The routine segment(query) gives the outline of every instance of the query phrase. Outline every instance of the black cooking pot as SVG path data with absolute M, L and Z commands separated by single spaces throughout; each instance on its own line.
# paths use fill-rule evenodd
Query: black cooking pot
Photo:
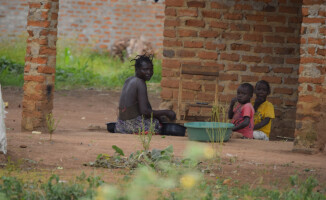
M 185 136 L 186 127 L 183 126 L 179 124 L 171 123 L 162 123 L 162 130 L 161 134 L 163 135 L 180 136 Z
M 107 128 L 108 132 L 115 133 L 115 128 L 116 122 L 110 122 L 108 123 L 107 124 Z

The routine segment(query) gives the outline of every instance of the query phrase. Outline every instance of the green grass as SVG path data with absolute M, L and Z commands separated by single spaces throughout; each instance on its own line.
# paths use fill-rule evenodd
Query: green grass
M 56 76 L 56 89 L 90 88 L 100 88 L 107 89 L 118 88 L 122 86 L 126 78 L 134 75 L 134 71 L 133 62 L 126 61 L 121 63 L 120 59 L 111 57 L 107 52 L 98 52 L 85 48 L 81 50 L 71 44 L 64 46 L 62 41 L 58 46 L 57 53 Z M 0 42 L 0 83 L 4 86 L 23 86 L 23 73 L 26 44 L 24 41 L 17 40 L 16 42 Z M 149 82 L 154 83 L 159 83 L 161 79 L 161 60 L 155 59 L 153 60 L 154 68 L 154 74 L 152 78 Z

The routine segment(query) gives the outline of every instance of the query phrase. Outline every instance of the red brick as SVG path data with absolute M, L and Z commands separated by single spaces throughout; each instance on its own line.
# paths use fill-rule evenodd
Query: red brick
M 311 18 L 303 17 L 302 22 L 303 23 L 318 23 L 325 24 L 325 18 Z
M 249 31 L 250 29 L 250 25 L 248 24 L 230 24 L 230 29 L 233 31 Z
M 292 95 L 293 93 L 293 89 L 291 88 L 275 88 L 274 90 L 274 94 L 283 94 Z
M 181 63 L 177 60 L 163 59 L 162 66 L 164 68 L 172 68 L 179 69 L 181 65 Z
M 231 43 L 231 50 L 246 51 L 250 51 L 251 47 L 250 45 L 242 44 L 233 43 L 232 45 Z
M 258 46 L 254 48 L 254 52 L 257 53 L 262 53 L 271 54 L 273 51 L 274 50 L 270 47 L 266 47 Z
M 324 2 L 324 0 L 303 0 L 302 3 L 302 5 L 322 5 Z
M 168 6 L 165 10 L 165 16 L 176 16 L 176 10 L 174 8 L 170 8 Z
M 204 8 L 205 6 L 205 2 L 199 1 L 189 1 L 191 2 L 187 2 L 187 6 L 190 7 L 200 8 Z
M 293 72 L 293 68 L 285 67 L 275 67 L 277 68 L 273 68 L 273 71 L 276 73 L 280 73 L 289 74 Z
M 241 34 L 237 33 L 223 33 L 222 37 L 226 39 L 233 40 L 237 40 L 241 39 Z
M 324 81 L 324 77 L 320 77 L 316 78 L 312 77 L 299 77 L 298 80 L 299 83 L 307 83 L 322 84 Z
M 278 33 L 282 32 L 281 33 L 283 32 L 284 33 L 292 33 L 296 30 L 294 28 L 288 27 L 275 27 L 275 32 Z
M 287 84 L 292 85 L 296 85 L 298 82 L 298 78 L 284 78 L 284 83 Z
M 41 8 L 41 3 L 36 3 L 28 2 L 30 8 Z
M 236 4 L 234 7 L 235 10 L 253 10 L 253 9 L 252 5 L 244 4 Z
M 182 7 L 184 4 L 184 0 L 166 0 L 165 2 L 165 6 L 168 7 Z
M 201 32 L 200 30 L 199 36 L 202 37 L 211 38 L 215 38 L 219 36 L 219 32 L 218 31 L 206 30 L 202 30 Z
M 24 71 L 26 73 L 28 73 L 30 71 L 31 65 L 27 64 L 25 64 Z
M 198 15 L 198 13 L 196 9 L 181 9 L 183 10 L 178 10 L 178 17 L 186 16 L 193 17 L 197 17 Z
M 52 3 L 50 2 L 46 3 L 44 3 L 43 6 L 44 9 L 51 9 L 52 5 Z
M 266 73 L 270 72 L 270 70 L 268 66 L 254 66 L 250 68 L 251 72 L 262 73 Z
M 294 14 L 298 14 L 298 12 L 299 8 L 297 7 L 280 6 L 279 8 L 279 12 L 281 13 Z
M 264 15 L 249 15 L 249 14 L 245 16 L 246 19 L 250 21 L 264 21 Z
M 197 99 L 198 100 L 203 101 L 207 102 L 207 101 L 211 102 L 214 101 L 215 97 L 215 94 L 209 94 L 205 92 L 200 92 L 199 94 L 198 92 Z
M 267 25 L 254 25 L 254 31 L 257 32 L 272 32 L 273 31 L 271 26 Z
M 228 86 L 229 89 L 235 91 L 237 90 L 240 84 L 238 83 L 229 83 Z
M 183 81 L 182 84 L 183 89 L 186 89 L 198 91 L 201 90 L 201 84 L 197 83 L 193 81 Z
M 171 27 L 179 26 L 180 25 L 180 21 L 178 20 L 165 19 L 164 24 L 166 27 L 170 27 L 173 26 Z
M 230 74 L 220 73 L 219 80 L 222 81 L 230 81 L 228 80 L 233 81 L 237 81 L 238 79 L 238 74 Z
M 274 105 L 280 106 L 283 102 L 281 98 L 277 97 L 269 97 L 268 100 Z
M 324 64 L 325 60 L 324 62 L 324 59 L 320 59 L 311 57 L 302 57 L 300 63 L 302 64 L 315 63 L 320 64 Z
M 224 19 L 235 20 L 240 20 L 244 17 L 243 16 L 242 14 L 230 13 L 226 13 L 223 15 Z
M 294 48 L 274 48 L 276 54 L 280 54 L 289 55 L 294 54 L 295 50 Z
M 266 42 L 277 43 L 284 43 L 285 39 L 284 41 L 284 37 L 278 36 L 265 36 L 265 38 Z
M 182 42 L 178 40 L 170 40 L 164 39 L 163 41 L 163 45 L 166 47 L 178 47 L 182 46 Z
M 31 75 L 25 75 L 24 77 L 24 81 L 30 81 L 39 82 L 41 83 L 45 81 L 45 76 L 39 75 L 35 76 Z
M 54 67 L 43 66 L 39 66 L 37 69 L 38 73 L 53 74 L 54 74 L 56 70 L 55 69 Z
M 308 43 L 311 44 L 325 45 L 325 39 L 319 38 L 308 38 Z
M 34 21 L 28 20 L 27 22 L 27 26 L 31 26 L 40 27 L 48 28 L 50 25 L 50 21 Z
M 172 89 L 164 88 L 163 86 L 161 93 L 161 98 L 164 99 L 172 99 L 173 95 L 173 90 Z
M 162 77 L 174 77 L 175 75 L 174 71 L 163 69 L 162 68 L 162 72 L 160 73 L 162 73 Z
M 204 27 L 205 26 L 205 22 L 201 20 L 194 20 L 190 19 L 192 20 L 186 20 L 185 24 L 186 26 L 199 27 Z
M 299 64 L 300 62 L 300 58 L 287 58 L 286 61 L 287 64 Z
M 264 64 L 265 63 L 274 64 L 284 64 L 284 58 L 280 57 L 265 56 L 263 59 Z
M 178 50 L 177 53 L 178 56 L 181 57 L 195 57 L 195 55 L 196 55 L 194 51 L 186 50 Z
M 211 2 L 211 8 L 215 9 L 213 8 L 218 9 L 230 9 L 228 8 L 230 7 L 225 4 L 217 2 Z
M 246 65 L 242 64 L 228 64 L 226 70 L 227 71 L 246 71 L 247 67 Z
M 39 55 L 56 55 L 56 48 L 50 48 L 45 46 L 41 46 L 39 50 Z
M 302 7 L 302 12 L 301 10 L 302 16 L 308 16 L 309 14 L 309 8 L 307 7 Z
M 227 29 L 228 27 L 228 23 L 221 22 L 217 21 L 211 21 L 210 23 L 210 27 L 214 28 Z
M 164 34 L 163 32 L 164 37 L 174 38 L 176 35 L 175 31 L 173 30 L 164 29 Z
M 225 53 L 221 53 L 220 58 L 222 60 L 237 61 L 239 61 L 240 57 L 239 54 L 234 53 L 230 54 Z
M 288 37 L 287 39 L 287 43 L 293 43 L 300 44 L 300 38 L 298 37 Z
M 196 37 L 197 35 L 197 31 L 184 29 L 180 29 L 179 31 L 178 29 L 178 33 L 180 37 Z
M 264 76 L 263 75 L 262 80 L 264 80 L 270 83 L 274 83 L 278 84 L 282 83 L 282 77 L 270 76 Z
M 317 50 L 317 54 L 322 56 L 326 56 L 326 49 L 322 49 L 318 48 Z
M 263 42 L 263 37 L 262 35 L 254 34 L 244 34 L 243 39 L 248 41 L 259 42 Z
M 167 79 L 165 78 L 161 80 L 161 85 L 162 87 L 173 88 L 179 88 L 179 80 L 175 79 Z
M 287 106 L 296 106 L 297 102 L 298 101 L 292 100 L 284 100 L 284 105 Z
M 217 52 L 201 51 L 199 52 L 198 53 L 198 57 L 202 59 L 209 59 L 213 60 L 217 59 L 218 55 Z
M 216 49 L 220 50 L 224 50 L 226 49 L 226 45 L 224 44 L 218 44 L 215 42 L 206 42 L 205 47 L 206 49 L 211 50 L 216 50 Z
M 310 103 L 315 101 L 317 98 L 316 96 L 310 95 L 299 95 L 298 100 L 298 102 L 310 102 Z
M 35 57 L 37 58 L 32 58 L 31 61 L 33 63 L 42 64 L 46 64 L 48 60 L 48 58 L 46 57 Z
M 326 11 L 324 10 L 319 10 L 318 15 L 321 16 L 326 17 Z
M 202 48 L 203 46 L 203 42 L 201 41 L 184 41 L 184 47 L 189 48 Z
M 241 81 L 244 82 L 256 82 L 260 79 L 259 78 L 258 76 L 245 75 L 241 75 Z
M 285 16 L 267 16 L 267 22 L 275 22 L 284 23 L 285 25 L 286 20 Z
M 247 62 L 251 62 L 260 63 L 261 62 L 261 58 L 257 56 L 247 56 L 243 55 L 242 57 L 242 61 Z
M 208 18 L 220 19 L 221 15 L 220 12 L 214 11 L 202 11 L 202 16 Z

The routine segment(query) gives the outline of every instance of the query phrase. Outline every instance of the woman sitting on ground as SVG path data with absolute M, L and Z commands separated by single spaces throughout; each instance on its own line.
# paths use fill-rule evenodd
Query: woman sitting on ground
M 153 127 L 156 134 L 159 134 L 161 130 L 160 119 L 164 116 L 168 117 L 170 120 L 174 120 L 176 116 L 174 111 L 170 110 L 153 110 L 149 102 L 148 98 L 146 82 L 150 80 L 153 75 L 153 69 L 152 56 L 143 55 L 139 55 L 134 59 L 135 63 L 135 76 L 130 77 L 125 81 L 120 98 L 119 105 L 119 115 L 118 120 L 115 127 L 115 132 L 132 134 L 133 133 L 138 133 L 140 129 L 143 131 L 149 131 L 152 120 Z M 152 115 L 153 119 L 150 119 Z

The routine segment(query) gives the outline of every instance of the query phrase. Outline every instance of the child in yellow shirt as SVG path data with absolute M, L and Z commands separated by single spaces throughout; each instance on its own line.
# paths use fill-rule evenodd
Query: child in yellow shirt
M 275 117 L 274 110 L 274 106 L 270 102 L 266 100 L 267 97 L 270 93 L 270 86 L 268 82 L 263 80 L 256 82 L 255 90 L 256 98 L 253 106 L 255 111 L 254 118 L 254 130 L 253 135 L 254 139 L 267 140 L 269 140 L 269 136 L 271 131 L 271 122 Z

